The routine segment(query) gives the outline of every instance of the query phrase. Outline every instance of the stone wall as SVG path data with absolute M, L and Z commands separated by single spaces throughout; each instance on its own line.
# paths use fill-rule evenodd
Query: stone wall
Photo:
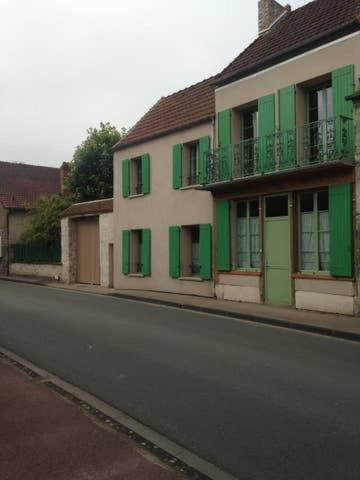
M 58 275 L 61 279 L 62 269 L 62 264 L 40 264 L 18 263 L 11 263 L 9 269 L 10 267 L 10 275 L 30 276 L 37 277 L 50 278 L 54 279 Z
M 8 243 L 7 217 L 7 208 L 6 210 L 0 202 L 0 233 L 1 241 L 0 264 L 0 274 L 8 274 L 8 249 L 7 251 Z
M 111 287 L 113 284 L 113 213 L 104 213 L 99 216 L 100 245 L 100 278 L 101 286 L 107 287 Z
M 77 271 L 77 258 L 76 253 L 77 249 L 76 238 L 76 227 L 75 220 L 66 217 L 61 219 L 61 247 L 62 267 L 62 271 L 61 280 L 66 283 L 73 283 L 76 281 Z

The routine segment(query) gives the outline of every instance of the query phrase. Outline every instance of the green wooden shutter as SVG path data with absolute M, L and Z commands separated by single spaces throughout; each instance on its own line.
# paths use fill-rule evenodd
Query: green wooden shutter
M 169 229 L 169 273 L 172 278 L 179 278 L 180 276 L 180 226 L 170 226 Z
M 149 154 L 145 154 L 141 156 L 142 174 L 142 193 L 145 194 L 149 194 L 150 192 L 150 158 Z
M 123 230 L 122 233 L 122 273 L 127 276 L 130 272 L 130 231 L 128 230 Z
M 122 193 L 125 198 L 129 196 L 130 194 L 130 160 L 123 160 L 122 163 Z
M 355 89 L 355 76 L 354 65 L 348 65 L 348 66 L 338 69 L 332 72 L 333 101 L 335 136 L 335 150 L 338 158 L 348 158 L 353 159 L 354 151 L 354 129 L 353 120 L 354 116 L 353 109 L 353 102 L 346 100 L 346 97 L 354 93 Z
M 334 185 L 329 187 L 329 204 L 330 226 L 330 273 L 334 276 L 352 277 L 353 273 L 353 245 L 352 222 L 352 189 L 351 184 L 342 184 L 340 185 Z
M 206 171 L 206 153 L 210 151 L 210 138 L 211 137 L 208 136 L 200 138 L 199 143 L 199 170 L 198 177 L 199 175 L 198 183 L 203 184 L 207 183 L 206 176 L 207 178 Z
M 296 162 L 296 89 L 295 85 L 293 85 L 282 89 L 278 91 L 279 111 L 280 146 L 280 168 L 289 168 L 295 166 Z
M 275 167 L 275 140 L 274 136 L 275 128 L 275 95 L 273 94 L 263 97 L 258 100 L 258 118 L 259 140 L 259 154 L 261 169 L 263 173 L 274 171 Z
M 178 189 L 182 187 L 182 152 L 183 146 L 180 144 L 178 144 L 173 146 L 173 187 L 174 189 Z
M 212 226 L 209 224 L 200 225 L 200 277 L 205 280 L 210 280 L 212 277 Z
M 230 229 L 230 202 L 227 200 L 221 200 L 216 203 L 216 265 L 219 271 L 231 271 L 231 251 L 230 238 L 231 234 Z
M 143 229 L 142 232 L 141 254 L 142 274 L 145 276 L 149 276 L 151 272 L 151 230 L 149 229 Z
M 233 110 L 229 109 L 218 113 L 218 136 L 219 158 L 219 180 L 221 181 L 230 180 L 232 171 L 231 166 L 231 154 L 232 132 L 232 111 Z

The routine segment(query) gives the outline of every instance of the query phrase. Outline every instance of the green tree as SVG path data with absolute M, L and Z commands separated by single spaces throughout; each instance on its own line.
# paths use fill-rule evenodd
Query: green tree
M 40 197 L 37 202 L 34 209 L 33 209 L 28 213 L 21 238 L 22 243 L 45 246 L 52 248 L 59 248 L 61 241 L 61 222 L 60 213 L 70 205 L 70 199 L 61 198 L 59 195 L 54 195 L 49 197 Z
M 70 163 L 69 175 L 67 181 L 67 185 L 73 196 L 75 201 L 82 202 L 113 197 L 113 154 L 111 150 L 115 143 L 119 141 L 126 132 L 123 127 L 120 132 L 109 123 L 100 123 L 100 128 L 91 128 L 87 130 L 88 136 L 76 149 L 74 153 L 73 159 Z

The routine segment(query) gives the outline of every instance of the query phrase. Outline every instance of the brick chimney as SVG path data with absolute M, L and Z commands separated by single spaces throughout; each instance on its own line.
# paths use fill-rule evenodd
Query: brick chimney
M 65 181 L 67 179 L 69 172 L 69 163 L 65 162 L 63 162 L 60 168 L 60 194 L 63 198 L 64 197 L 68 196 L 70 193 L 66 186 Z
M 264 33 L 286 12 L 291 10 L 291 5 L 286 5 L 285 7 L 280 4 L 275 0 L 260 0 L 258 3 L 258 21 L 259 35 Z

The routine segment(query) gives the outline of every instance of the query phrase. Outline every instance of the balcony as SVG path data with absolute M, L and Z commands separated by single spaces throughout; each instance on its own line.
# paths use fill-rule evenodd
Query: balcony
M 213 151 L 206 153 L 205 166 L 205 179 L 204 186 L 208 186 L 240 180 L 260 178 L 280 173 L 309 170 L 315 167 L 354 163 L 354 126 L 352 117 L 341 116 L 300 126 L 294 129 L 280 132 L 265 136 L 242 141 L 236 144 L 221 147 Z

